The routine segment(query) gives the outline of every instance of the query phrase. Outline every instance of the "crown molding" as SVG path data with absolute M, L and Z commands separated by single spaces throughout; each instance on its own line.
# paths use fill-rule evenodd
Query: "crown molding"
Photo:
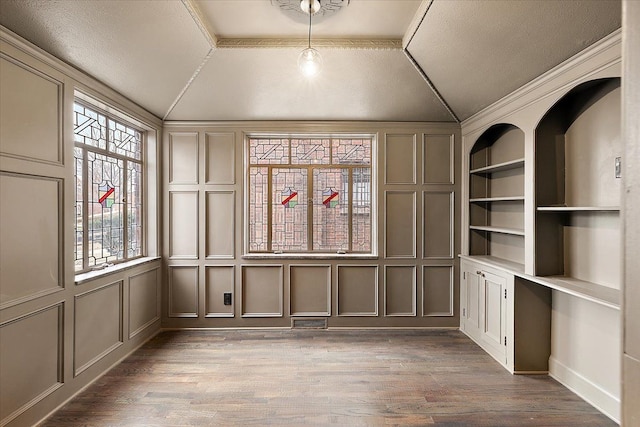
M 312 43 L 313 47 L 318 47 L 334 49 L 385 50 L 402 50 L 402 40 L 398 39 L 331 39 L 313 38 Z M 216 48 L 220 49 L 243 48 L 303 48 L 308 46 L 308 39 L 304 38 L 218 38 Z

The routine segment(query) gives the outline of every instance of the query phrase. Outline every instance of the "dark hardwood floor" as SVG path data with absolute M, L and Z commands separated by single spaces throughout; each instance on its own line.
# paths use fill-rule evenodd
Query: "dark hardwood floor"
M 548 376 L 512 376 L 459 331 L 386 331 L 292 330 L 287 331 L 173 331 L 161 333 L 101 378 L 42 424 L 46 426 L 272 426 L 422 426 L 615 426 L 615 423 Z

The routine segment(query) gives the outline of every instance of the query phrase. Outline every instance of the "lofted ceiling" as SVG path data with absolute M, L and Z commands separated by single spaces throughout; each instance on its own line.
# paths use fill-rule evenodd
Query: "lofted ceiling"
M 297 55 L 307 44 L 308 16 L 282 10 L 280 0 L 0 0 L 0 24 L 50 53 L 102 81 L 152 113 L 167 120 L 368 120 L 391 121 L 462 121 L 619 28 L 621 24 L 621 0 L 322 0 L 344 4 L 338 12 L 313 16 L 312 45 L 321 52 L 324 62 L 322 73 L 310 80 L 302 76 L 297 69 Z

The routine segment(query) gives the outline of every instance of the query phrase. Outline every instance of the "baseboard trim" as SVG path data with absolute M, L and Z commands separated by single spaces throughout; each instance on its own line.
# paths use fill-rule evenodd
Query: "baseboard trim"
M 579 373 L 565 365 L 552 356 L 549 359 L 549 375 L 567 388 L 572 391 L 618 424 L 620 424 L 621 412 L 621 403 L 620 398 L 615 396 Z
M 141 347 L 163 331 L 159 329 L 152 333 L 149 337 L 147 337 L 128 351 L 115 362 L 86 384 L 70 396 L 39 420 L 34 426 L 39 426 L 51 416 L 69 402 L 92 385 L 112 369 L 131 355 Z

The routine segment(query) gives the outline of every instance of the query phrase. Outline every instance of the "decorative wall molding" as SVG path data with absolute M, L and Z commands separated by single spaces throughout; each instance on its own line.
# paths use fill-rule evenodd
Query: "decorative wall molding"
M 398 39 L 339 39 L 313 38 L 313 48 L 346 49 L 375 50 L 402 50 L 402 40 Z M 308 38 L 225 38 L 218 40 L 216 47 L 220 49 L 239 48 L 304 48 L 308 46 Z

